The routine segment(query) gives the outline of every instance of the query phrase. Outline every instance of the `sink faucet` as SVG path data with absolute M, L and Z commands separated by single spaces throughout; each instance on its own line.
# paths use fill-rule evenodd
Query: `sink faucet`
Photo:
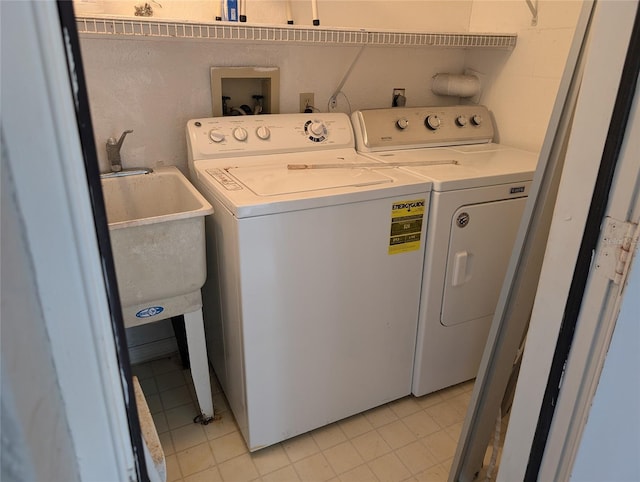
M 110 163 L 112 172 L 103 174 L 101 174 L 101 178 L 119 177 L 140 174 L 148 174 L 154 171 L 150 168 L 144 168 L 122 169 L 122 163 L 120 151 L 123 142 L 127 134 L 133 133 L 133 130 L 125 130 L 117 141 L 113 136 L 109 138 L 106 143 L 107 156 Z
M 132 133 L 132 130 L 125 130 L 118 141 L 113 137 L 110 137 L 107 141 L 106 145 L 107 155 L 109 161 L 113 172 L 120 172 L 122 169 L 122 164 L 120 152 L 121 147 L 123 142 L 126 135 Z

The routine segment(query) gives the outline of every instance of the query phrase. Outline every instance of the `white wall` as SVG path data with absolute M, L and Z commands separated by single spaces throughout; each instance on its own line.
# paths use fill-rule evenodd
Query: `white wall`
M 535 151 L 541 146 L 582 2 L 571 0 L 540 0 L 538 26 L 531 27 L 531 16 L 525 2 L 520 0 L 410 1 L 355 0 L 338 2 L 329 0 L 320 2 L 322 25 L 433 31 L 516 32 L 519 40 L 514 51 L 384 47 L 368 47 L 344 87 L 348 102 L 342 97 L 337 110 L 390 107 L 392 88 L 407 88 L 407 106 L 455 104 L 459 99 L 434 96 L 430 90 L 430 78 L 437 72 L 462 73 L 466 67 L 484 74 L 481 103 L 487 104 L 495 116 L 499 142 Z M 125 167 L 175 165 L 186 171 L 184 124 L 189 118 L 211 116 L 210 66 L 278 66 L 281 72 L 281 113 L 298 112 L 299 92 L 314 92 L 317 109 L 327 111 L 326 103 L 356 55 L 358 47 L 258 44 L 193 40 L 123 39 L 83 36 L 81 41 L 101 170 L 108 170 L 104 145 L 108 137 L 119 135 L 126 128 L 136 132 L 127 139 L 122 150 Z M 200 19 L 211 10 L 210 2 L 165 2 L 162 8 L 155 8 L 154 18 L 179 18 Z M 256 0 L 248 3 L 266 23 L 284 23 L 283 1 Z M 124 14 L 131 9 L 131 2 L 95 2 L 105 14 Z M 303 24 L 310 24 L 310 1 L 294 1 L 294 15 Z M 76 0 L 77 9 L 83 4 Z
M 499 142 L 537 152 L 542 145 L 571 42 L 582 3 L 574 0 L 539 0 L 538 5 L 539 10 L 537 26 L 531 26 L 531 14 L 525 1 L 474 0 L 470 20 L 469 31 L 514 32 L 518 35 L 517 46 L 508 58 L 491 51 L 469 51 L 465 63 L 467 67 L 487 76 L 480 102 L 487 105 L 495 116 Z
M 335 27 L 356 27 L 374 29 L 403 29 L 409 31 L 463 31 L 467 29 L 472 0 L 345 0 L 318 0 L 318 11 L 321 25 Z M 216 15 L 216 0 L 164 0 L 159 2 L 147 1 L 153 7 L 153 19 L 167 19 L 212 22 Z M 246 14 L 248 23 L 271 24 L 286 24 L 285 0 L 248 0 Z M 77 14 L 91 14 L 129 16 L 134 16 L 135 6 L 145 2 L 131 0 L 73 0 Z M 311 0 L 291 0 L 293 18 L 296 25 L 312 25 L 312 13 Z
M 342 79 L 360 47 L 255 44 L 193 40 L 155 40 L 88 38 L 83 36 L 81 43 L 101 172 L 109 170 L 106 160 L 105 142 L 109 137 L 118 136 L 124 129 L 133 129 L 134 133 L 126 138 L 122 150 L 124 167 L 176 165 L 186 173 L 186 139 L 184 129 L 188 119 L 211 116 L 210 66 L 276 66 L 280 68 L 280 113 L 298 112 L 300 92 L 315 92 L 316 108 L 327 111 L 327 101 Z M 348 97 L 351 109 L 391 107 L 393 87 L 406 88 L 407 106 L 456 103 L 457 99 L 437 97 L 430 90 L 430 79 L 437 72 L 462 72 L 465 52 L 460 49 L 377 47 L 367 47 L 342 90 Z M 348 112 L 349 105 L 341 95 L 338 99 L 338 110 Z

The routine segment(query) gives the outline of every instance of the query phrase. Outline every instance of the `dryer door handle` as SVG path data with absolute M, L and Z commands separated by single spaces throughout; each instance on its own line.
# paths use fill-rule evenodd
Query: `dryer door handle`
M 459 286 L 465 283 L 470 280 L 471 276 L 467 271 L 470 266 L 470 259 L 471 255 L 466 251 L 459 251 L 454 256 L 454 260 L 452 282 L 452 286 Z

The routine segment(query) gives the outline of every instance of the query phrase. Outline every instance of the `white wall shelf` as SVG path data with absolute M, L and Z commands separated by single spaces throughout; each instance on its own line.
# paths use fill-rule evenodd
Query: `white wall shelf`
M 467 48 L 514 49 L 517 39 L 517 34 L 400 32 L 394 31 L 285 25 L 281 26 L 226 22 L 204 23 L 177 21 L 163 21 L 144 18 L 110 17 L 94 17 L 85 16 L 77 18 L 77 28 L 81 35 L 95 35 L 115 38 L 124 37 L 168 38 L 281 43 L 359 45 Z

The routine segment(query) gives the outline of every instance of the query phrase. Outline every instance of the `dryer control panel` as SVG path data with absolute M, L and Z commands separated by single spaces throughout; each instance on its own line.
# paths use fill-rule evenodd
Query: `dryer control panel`
M 493 121 L 486 106 L 474 105 L 462 105 L 460 106 L 421 107 L 378 109 L 355 111 L 352 116 L 358 150 L 368 152 L 407 148 L 433 147 L 468 144 L 487 143 L 492 141 L 494 134 Z
M 350 118 L 344 113 L 320 113 L 318 114 L 280 114 L 206 118 L 189 120 L 186 126 L 189 161 L 197 160 L 262 155 L 295 152 L 318 151 L 332 149 L 355 148 L 355 143 Z

